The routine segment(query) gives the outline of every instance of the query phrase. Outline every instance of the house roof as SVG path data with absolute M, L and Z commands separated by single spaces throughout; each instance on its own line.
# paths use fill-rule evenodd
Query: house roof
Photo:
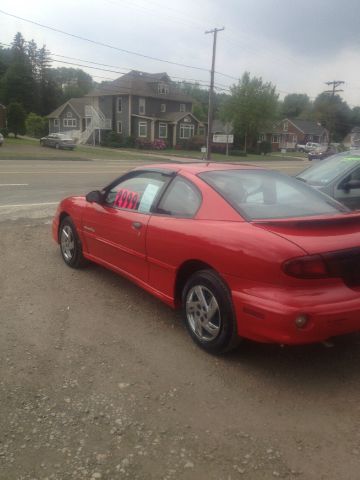
M 190 112 L 171 112 L 167 113 L 162 113 L 155 115 L 148 115 L 132 114 L 133 117 L 146 118 L 146 119 L 162 121 L 167 122 L 176 123 L 182 119 L 188 116 L 191 116 L 194 120 L 200 124 L 203 124 Z
M 79 116 L 80 117 L 84 117 L 85 115 L 85 105 L 89 105 L 89 99 L 85 97 L 80 97 L 82 98 L 73 98 L 69 100 L 60 106 L 48 115 L 47 114 L 47 118 L 58 118 L 61 114 L 64 109 L 69 105 Z
M 173 100 L 183 102 L 193 102 L 192 97 L 182 92 L 175 83 L 171 81 L 170 77 L 165 72 L 159 73 L 149 73 L 133 70 L 113 81 L 104 83 L 100 86 L 87 94 L 87 96 L 125 95 L 131 94 L 146 97 L 161 98 L 169 100 Z M 158 93 L 158 82 L 165 82 L 169 87 L 169 94 L 162 94 Z
M 282 123 L 285 121 L 291 122 L 294 126 L 304 134 L 318 135 L 322 136 L 321 135 L 326 132 L 326 129 L 320 125 L 315 121 L 298 119 L 297 119 L 286 118 L 274 124 L 271 133 L 283 133 L 283 129 L 281 127 Z

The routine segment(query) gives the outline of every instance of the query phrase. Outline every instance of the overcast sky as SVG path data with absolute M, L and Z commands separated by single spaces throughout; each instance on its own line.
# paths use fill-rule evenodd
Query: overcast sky
M 88 0 L 63 0 L 55 3 L 48 0 L 19 1 L 1 0 L 0 10 L 58 29 L 117 47 L 150 56 L 205 69 L 210 69 L 212 48 L 212 35 L 205 35 L 205 30 L 224 26 L 225 30 L 219 33 L 216 63 L 216 84 L 221 88 L 226 88 L 236 81 L 220 73 L 238 78 L 246 71 L 273 83 L 282 97 L 287 93 L 305 93 L 314 98 L 326 88 L 325 81 L 345 80 L 343 98 L 352 106 L 360 105 L 360 0 L 344 0 L 336 5 L 330 0 L 183 0 L 179 1 L 161 0 L 103 0 L 99 3 Z M 53 54 L 117 66 L 113 69 L 125 72 L 132 68 L 149 72 L 166 71 L 172 76 L 209 82 L 209 71 L 187 68 L 145 58 L 76 39 L 0 13 L 0 43 L 10 43 L 17 31 L 21 31 L 26 40 L 34 39 L 39 46 L 45 44 Z M 121 76 L 115 73 L 83 68 L 98 81 Z M 62 60 L 79 64 L 84 62 L 63 58 Z M 55 62 L 54 66 L 72 66 Z

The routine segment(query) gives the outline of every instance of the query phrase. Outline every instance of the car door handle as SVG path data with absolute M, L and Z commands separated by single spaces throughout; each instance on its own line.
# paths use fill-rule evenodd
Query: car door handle
M 140 222 L 133 222 L 132 224 L 132 228 L 136 230 L 140 230 L 142 227 L 142 223 Z

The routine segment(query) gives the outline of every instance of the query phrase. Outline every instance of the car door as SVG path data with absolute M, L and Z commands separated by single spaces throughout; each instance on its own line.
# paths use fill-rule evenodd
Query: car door
M 149 221 L 147 236 L 147 251 L 149 267 L 149 284 L 155 289 L 159 291 L 167 298 L 171 298 L 174 293 L 173 289 L 175 276 L 178 263 L 183 257 L 192 258 L 194 245 L 198 240 L 198 232 L 191 231 L 195 216 L 202 202 L 202 197 L 200 192 L 194 184 L 180 175 L 177 175 L 168 186 Z
M 359 165 L 349 173 L 348 173 L 338 181 L 334 187 L 334 198 L 345 205 L 352 210 L 356 210 L 360 209 L 360 165 Z M 345 185 L 350 181 L 354 181 L 354 188 L 346 188 Z
M 146 237 L 147 227 L 151 213 L 151 209 L 166 183 L 169 181 L 169 175 L 155 171 L 133 172 L 112 184 L 104 191 L 104 200 L 101 204 L 95 203 L 88 203 L 82 220 L 82 227 L 88 252 L 94 258 L 134 278 L 147 282 L 148 278 L 148 269 L 146 257 Z

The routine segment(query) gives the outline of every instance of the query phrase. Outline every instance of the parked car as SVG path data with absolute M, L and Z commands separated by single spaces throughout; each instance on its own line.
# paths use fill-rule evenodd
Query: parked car
M 162 164 L 139 167 L 121 176 L 100 191 L 92 191 L 86 195 L 66 198 L 59 204 L 52 225 L 53 238 L 59 243 L 63 259 L 68 266 L 76 268 L 91 260 L 128 278 L 172 307 L 182 307 L 185 324 L 192 339 L 207 352 L 219 353 L 233 348 L 241 338 L 284 344 L 300 344 L 321 341 L 333 336 L 360 330 L 360 213 L 352 213 L 345 207 L 302 182 L 282 174 L 261 168 L 228 164 L 194 163 L 190 164 Z
M 308 142 L 305 144 L 297 144 L 296 146 L 296 150 L 300 152 L 309 152 L 314 150 L 320 147 L 321 145 L 318 143 L 312 142 Z
M 45 146 L 53 147 L 59 149 L 68 149 L 72 150 L 76 147 L 75 141 L 71 138 L 64 134 L 57 133 L 53 133 L 41 138 L 40 141 L 40 145 Z
M 297 175 L 297 179 L 323 192 L 353 210 L 360 209 L 360 150 L 344 152 L 332 156 L 322 162 L 316 163 L 304 171 Z
M 0 132 L 0 148 L 2 146 L 4 142 L 4 138 L 2 134 Z
M 338 149 L 334 145 L 331 145 L 327 146 L 321 147 L 312 151 L 308 153 L 308 159 L 309 161 L 316 160 L 322 160 L 329 157 L 330 156 L 335 154 L 338 153 Z

